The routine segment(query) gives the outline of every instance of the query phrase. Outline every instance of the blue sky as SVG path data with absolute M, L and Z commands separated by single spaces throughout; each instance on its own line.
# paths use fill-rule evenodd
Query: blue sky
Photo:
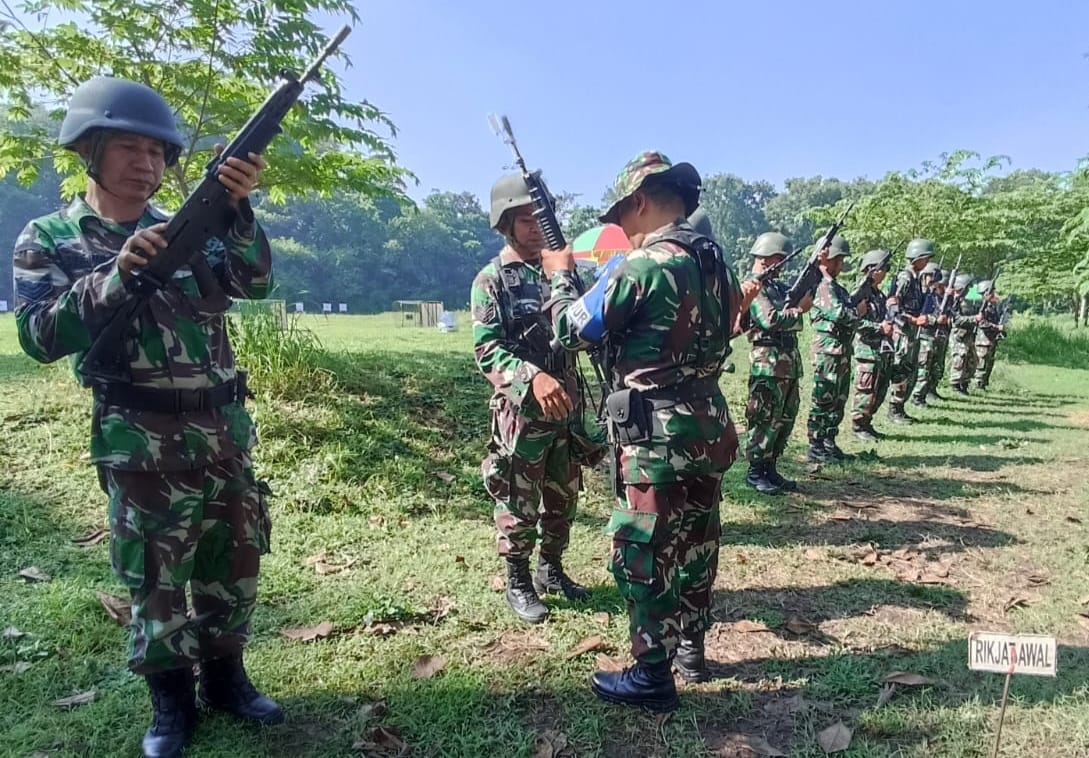
M 679 2 L 667 0 L 545 0 L 519 3 L 497 0 L 371 0 L 358 6 L 362 21 L 345 44 L 355 64 L 345 74 L 350 96 L 367 98 L 389 114 L 400 130 L 395 143 L 399 158 L 421 181 L 410 193 L 419 199 L 433 188 L 471 191 L 486 198 L 492 180 L 510 164 L 508 152 L 486 125 L 490 110 L 508 114 L 530 165 L 543 168 L 553 191 L 574 191 L 594 203 L 627 159 L 643 148 L 661 149 L 673 159 L 691 161 L 704 173 L 729 172 L 778 184 L 790 176 L 881 177 L 887 170 L 912 168 L 942 152 L 961 148 L 1011 156 L 1014 168 L 1071 169 L 1089 150 L 1089 6 L 1085 0 L 918 0 L 914 2 Z

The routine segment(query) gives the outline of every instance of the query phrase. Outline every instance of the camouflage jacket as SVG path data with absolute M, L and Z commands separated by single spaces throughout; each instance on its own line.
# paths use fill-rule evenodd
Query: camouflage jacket
M 825 275 L 816 289 L 813 299 L 814 303 L 810 315 L 815 332 L 812 344 L 812 354 L 847 356 L 852 355 L 852 340 L 859 321 L 855 307 L 851 305 L 850 294 L 837 280 Z
M 979 308 L 973 303 L 962 296 L 956 296 L 952 305 L 953 314 L 952 319 L 953 338 L 962 343 L 973 343 L 978 324 L 976 318 Z
M 942 296 L 933 290 L 927 290 L 923 296 L 923 303 L 919 314 L 928 316 L 928 321 L 926 325 L 919 327 L 919 335 L 920 339 L 933 340 L 937 333 L 939 312 Z
M 891 289 L 890 297 L 896 297 L 898 301 L 897 308 L 900 315 L 905 319 L 921 315 L 924 303 L 924 296 L 919 275 L 910 267 L 899 273 Z M 905 321 L 897 326 L 898 331 L 911 337 L 916 335 L 919 327 L 909 321 Z
M 17 240 L 14 253 L 17 327 L 20 343 L 29 356 L 43 364 L 72 355 L 73 367 L 114 312 L 132 297 L 119 272 L 115 258 L 132 231 L 101 218 L 79 197 L 64 210 L 30 221 Z M 271 288 L 271 253 L 247 202 L 225 238 L 210 240 L 204 251 L 222 292 L 203 298 L 188 266 L 180 270 L 169 285 L 153 295 L 124 338 L 121 354 L 127 357 L 133 386 L 163 389 L 207 389 L 234 379 L 236 370 L 224 320 L 229 298 L 263 298 Z M 252 421 L 240 402 L 212 410 L 175 415 L 130 409 L 94 402 L 91 439 L 91 462 L 112 468 L 137 471 L 176 471 L 202 467 L 252 448 L 256 437 Z M 142 229 L 168 219 L 149 204 L 135 226 Z
M 748 310 L 745 320 L 748 326 L 746 334 L 752 346 L 750 354 L 750 375 L 794 379 L 803 375 L 801 358 L 797 343 L 797 337 L 802 328 L 802 312 L 798 308 L 786 309 L 786 298 L 789 286 L 776 278 L 765 282 Z
M 989 302 L 985 298 L 979 310 L 983 314 L 983 319 L 978 325 L 975 336 L 975 344 L 981 346 L 991 346 L 997 342 L 1000 331 L 999 325 L 1001 318 L 1000 303 Z
M 727 353 L 734 315 L 722 312 L 726 301 L 733 312 L 741 301 L 737 274 L 727 265 L 719 276 L 702 277 L 695 258 L 681 245 L 668 239 L 671 235 L 696 234 L 687 222 L 680 219 L 646 236 L 641 249 L 631 251 L 605 274 L 582 300 L 603 297 L 601 311 L 610 352 L 611 383 L 614 388 L 626 387 L 649 391 L 673 387 L 697 378 L 719 378 Z M 620 446 L 620 475 L 626 483 L 667 483 L 698 475 L 720 473 L 728 467 L 732 450 L 727 425 L 731 423 L 725 398 L 717 391 L 708 398 L 656 407 L 650 414 L 650 441 Z M 554 309 L 557 336 L 568 350 L 588 347 L 571 315 L 579 295 L 571 272 L 559 272 L 553 277 Z
M 531 391 L 532 379 L 544 370 L 560 381 L 573 399 L 576 395 L 575 363 L 564 351 L 552 352 L 548 348 L 553 336 L 552 323 L 542 308 L 551 296 L 551 284 L 543 278 L 539 260 L 524 263 L 507 247 L 489 263 L 475 276 L 470 295 L 473 323 L 474 351 L 477 366 L 495 389 L 491 404 L 494 411 L 504 401 L 509 402 L 524 416 L 533 420 L 544 420 L 544 415 Z
M 888 321 L 888 309 L 886 303 L 886 296 L 879 287 L 874 286 L 865 299 L 868 305 L 867 313 L 860 317 L 856 329 L 856 334 L 854 346 L 855 357 L 861 361 L 873 362 L 878 360 L 882 353 L 891 354 L 891 337 L 885 335 L 881 328 L 882 323 Z

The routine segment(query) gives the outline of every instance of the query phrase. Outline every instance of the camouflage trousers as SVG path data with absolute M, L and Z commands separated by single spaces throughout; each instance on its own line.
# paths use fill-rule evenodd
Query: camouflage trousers
M 945 373 L 945 369 L 948 355 L 949 341 L 949 337 L 948 333 L 939 332 L 934 341 L 934 356 L 930 363 L 930 374 L 929 379 L 928 392 L 934 392 L 940 385 Z
M 521 558 L 530 556 L 539 541 L 542 554 L 560 556 L 568 545 L 571 526 L 576 515 L 578 493 L 581 481 L 581 470 L 572 460 L 570 437 L 566 426 L 526 419 L 512 404 L 502 401 L 493 414 L 492 435 L 482 467 L 485 488 L 495 501 L 494 519 L 498 534 L 498 551 L 501 556 Z
M 952 351 L 950 381 L 951 385 L 967 385 L 971 380 L 976 369 L 976 349 L 974 343 L 959 340 L 954 337 L 952 341 Z
M 674 656 L 682 633 L 699 634 L 710 627 L 713 591 L 718 565 L 720 526 L 721 475 L 704 475 L 673 483 L 627 484 L 609 523 L 613 534 L 613 548 L 610 568 L 628 608 L 632 656 L 639 662 L 651 664 L 666 661 Z
M 902 409 L 905 403 L 911 395 L 917 380 L 918 373 L 920 341 L 914 336 L 897 331 L 896 342 L 896 349 L 893 361 L 889 398 L 892 408 Z
M 812 402 L 807 425 L 809 442 L 814 443 L 836 438 L 840 424 L 843 418 L 850 391 L 850 377 L 851 355 L 830 355 L 821 353 L 816 355 L 814 363 L 814 387 L 812 395 Z
M 860 359 L 856 361 L 856 378 L 854 402 L 852 412 L 852 421 L 854 425 L 864 427 L 872 425 L 872 419 L 884 401 L 890 385 L 892 358 L 891 353 L 880 354 L 877 360 L 866 360 Z
M 202 660 L 238 654 L 249 636 L 250 621 L 256 601 L 260 556 L 268 552 L 271 526 L 265 499 L 266 485 L 256 482 L 248 454 L 215 463 L 205 468 L 174 472 L 141 472 L 101 468 L 101 478 L 109 497 L 110 549 L 112 567 L 131 593 L 129 668 L 136 673 L 145 674 L 186 666 Z M 192 613 L 187 609 L 186 586 L 192 593 Z
M 746 408 L 746 418 L 749 434 L 746 449 L 746 458 L 750 464 L 769 462 L 778 459 L 784 451 L 794 426 L 799 407 L 799 380 L 795 378 L 779 378 L 767 376 L 749 376 L 749 399 Z
M 990 377 L 994 366 L 997 343 L 985 344 L 981 344 L 977 343 L 974 348 L 976 358 L 975 377 L 975 382 L 978 387 L 985 388 L 989 383 Z
M 933 372 L 932 362 L 936 360 L 938 353 L 937 344 L 933 335 L 921 333 L 918 342 L 918 352 L 916 376 L 912 394 L 913 399 L 924 400 L 929 391 L 937 387 L 931 387 L 931 379 Z

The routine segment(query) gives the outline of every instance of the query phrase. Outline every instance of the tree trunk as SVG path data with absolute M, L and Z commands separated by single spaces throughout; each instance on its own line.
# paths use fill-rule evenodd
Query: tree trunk
M 1085 326 L 1087 323 L 1087 317 L 1089 317 L 1089 295 L 1084 294 L 1080 296 L 1078 312 L 1075 318 L 1075 326 Z

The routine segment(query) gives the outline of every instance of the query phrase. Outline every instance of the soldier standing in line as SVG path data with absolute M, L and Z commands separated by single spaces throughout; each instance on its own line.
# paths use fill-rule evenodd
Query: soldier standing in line
M 802 328 L 802 317 L 813 305 L 812 295 L 806 295 L 796 308 L 786 308 L 788 285 L 773 277 L 765 281 L 741 320 L 752 346 L 750 356 L 749 399 L 745 410 L 749 434 L 745 452 L 749 465 L 745 483 L 763 494 L 774 494 L 797 490 L 797 483 L 781 476 L 777 469 L 777 461 L 785 451 L 799 408 L 799 381 L 803 373 L 797 337 Z M 758 237 L 749 253 L 754 257 L 753 274 L 758 275 L 793 252 L 793 245 L 783 234 L 768 231 Z
M 885 293 L 880 288 L 888 270 L 887 252 L 883 250 L 872 250 L 862 257 L 861 264 L 863 275 L 872 277 L 873 288 L 866 296 L 867 311 L 858 324 L 855 341 L 856 377 L 855 397 L 852 414 L 852 429 L 857 439 L 876 443 L 882 436 L 873 428 L 873 417 L 884 401 L 889 387 L 894 349 L 892 343 L 893 325 L 888 316 Z
M 976 332 L 979 322 L 979 312 L 977 307 L 965 297 L 972 282 L 971 274 L 960 274 L 952 284 L 954 293 L 951 309 L 953 314 L 951 323 L 952 329 L 951 339 L 952 347 L 950 382 L 955 393 L 962 396 L 968 396 L 968 386 L 974 374 L 976 362 L 975 343 Z
M 975 385 L 982 390 L 987 389 L 994 364 L 997 342 L 1005 336 L 1005 328 L 999 303 L 993 280 L 982 280 L 976 288 L 982 299 L 977 317 L 978 321 L 975 338 L 976 367 L 975 372 Z
M 520 173 L 500 177 L 491 190 L 490 223 L 507 240 L 504 249 L 477 274 L 471 289 L 475 361 L 495 390 L 490 403 L 492 414 L 492 433 L 482 470 L 486 489 L 494 499 L 499 554 L 506 560 L 508 581 L 506 600 L 517 617 L 528 623 L 542 623 L 550 613 L 539 595 L 554 591 L 573 601 L 586 599 L 590 593 L 566 574 L 562 563 L 576 511 L 581 474 L 572 443 L 572 424 L 582 423 L 575 363 L 564 351 L 552 351 L 553 326 L 542 307 L 550 296 L 550 285 L 541 272 L 541 251 L 546 243 L 534 216 L 529 189 Z M 536 544 L 540 544 L 540 557 L 537 572 L 531 576 L 529 562 Z
M 917 377 L 919 348 L 918 328 L 928 323 L 929 318 L 922 314 L 924 296 L 918 275 L 934 255 L 934 246 L 930 240 L 918 238 L 909 242 L 905 254 L 908 264 L 898 275 L 889 297 L 888 303 L 895 327 L 895 352 L 889 402 L 888 418 L 894 424 L 911 424 L 915 420 L 906 414 L 904 406 L 911 395 Z
M 621 225 L 635 249 L 612 264 L 594 286 L 581 297 L 573 278 L 571 250 L 544 253 L 545 270 L 552 272 L 557 337 L 569 349 L 582 349 L 606 340 L 610 354 L 608 370 L 612 390 L 607 401 L 612 438 L 616 443 L 616 505 L 609 525 L 614 537 L 611 568 L 628 608 L 634 666 L 621 672 L 597 671 L 591 679 L 592 691 L 603 700 L 659 711 L 673 710 L 678 703 L 671 662 L 686 681 L 701 681 L 707 677 L 704 647 L 718 562 L 721 477 L 737 455 L 737 436 L 719 382 L 737 314 L 749 304 L 741 297 L 741 287 L 717 244 L 686 222 L 697 207 L 701 185 L 699 174 L 689 163 L 673 164 L 659 152 L 643 152 L 628 163 L 618 176 L 613 195 L 615 201 L 601 220 Z M 752 281 L 744 286 L 750 301 L 759 285 Z
M 860 318 L 868 312 L 868 303 L 864 300 L 856 307 L 851 305 L 850 294 L 836 279 L 849 255 L 849 245 L 845 239 L 837 235 L 820 254 L 819 264 L 823 277 L 814 294 L 811 321 L 815 332 L 812 344 L 814 367 L 814 385 L 811 408 L 808 419 L 809 461 L 816 463 L 844 462 L 850 458 L 836 445 L 836 438 L 850 392 L 850 374 L 853 337 Z
M 270 524 L 265 496 L 268 487 L 255 479 L 251 456 L 257 430 L 244 407 L 246 373 L 236 368 L 224 320 L 231 298 L 265 298 L 271 286 L 271 250 L 247 200 L 266 162 L 258 155 L 228 160 L 218 178 L 230 191 L 233 219 L 226 237 L 213 239 L 148 302 L 117 349 L 124 381 L 82 369 L 78 360 L 110 318 L 133 298 L 133 274 L 164 247 L 167 217 L 148 202 L 188 142 L 177 129 L 173 110 L 157 92 L 137 82 L 97 76 L 76 88 L 59 132 L 60 145 L 79 154 L 89 175 L 86 193 L 58 212 L 31 221 L 15 243 L 16 324 L 23 351 L 43 364 L 72 355 L 80 382 L 93 387 L 91 457 L 108 498 L 112 566 L 131 594 L 129 668 L 147 679 L 155 718 L 143 741 L 143 755 L 155 758 L 180 756 L 198 722 L 193 666 L 199 664 L 199 703 L 256 723 L 271 724 L 284 720 L 281 707 L 255 690 L 243 667 L 242 654 L 256 600 L 260 556 L 269 550 Z M 187 586 L 192 592 L 192 616 L 186 602 Z
M 924 295 L 922 314 L 927 316 L 927 322 L 919 327 L 918 336 L 919 345 L 917 374 L 912 399 L 913 406 L 926 407 L 928 399 L 935 401 L 939 399 L 934 392 L 936 385 L 931 383 L 936 374 L 935 363 L 942 358 L 939 345 L 939 331 L 947 326 L 949 319 L 947 315 L 939 312 L 944 290 L 943 273 L 936 263 L 929 262 L 920 273 Z

